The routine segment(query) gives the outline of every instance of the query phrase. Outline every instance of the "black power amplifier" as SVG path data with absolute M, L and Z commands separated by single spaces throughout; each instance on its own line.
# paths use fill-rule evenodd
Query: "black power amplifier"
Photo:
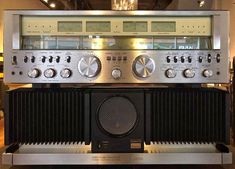
M 92 152 L 144 152 L 144 143 L 157 142 L 162 143 L 166 142 L 189 143 L 229 143 L 229 105 L 228 92 L 222 90 L 207 88 L 167 88 L 145 89 L 114 89 L 110 88 L 72 89 L 61 88 L 57 89 L 43 89 L 19 89 L 6 92 L 5 109 L 5 144 L 14 144 L 12 143 L 25 144 L 54 143 L 69 143 L 84 142 L 87 144 L 92 144 Z

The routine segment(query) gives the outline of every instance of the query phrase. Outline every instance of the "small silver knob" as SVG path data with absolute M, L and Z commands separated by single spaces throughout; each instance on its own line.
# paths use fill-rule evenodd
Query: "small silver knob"
M 195 75 L 195 71 L 191 69 L 185 69 L 184 72 L 184 76 L 187 78 L 193 78 Z
M 134 60 L 133 65 L 133 72 L 134 72 L 136 76 L 143 78 L 145 78 L 151 76 L 155 69 L 155 64 L 153 59 L 146 55 L 140 55 Z
M 60 73 L 60 76 L 63 78 L 68 78 L 72 75 L 72 71 L 70 69 L 66 68 L 64 69 L 62 69 Z
M 113 69 L 112 72 L 112 77 L 115 79 L 119 79 L 120 78 L 122 73 L 120 69 Z
M 167 69 L 165 73 L 166 77 L 170 78 L 174 78 L 176 75 L 177 74 L 175 70 L 170 68 L 171 69 Z
M 98 75 L 101 69 L 101 65 L 100 61 L 96 56 L 92 55 L 87 55 L 89 56 L 85 56 L 80 59 L 78 65 L 78 69 L 80 74 L 86 77 L 90 78 L 94 77 Z
M 203 72 L 203 76 L 208 78 L 209 77 L 213 76 L 213 71 L 211 70 L 205 69 Z
M 30 70 L 29 69 L 28 76 L 31 78 L 35 78 L 39 77 L 41 73 L 39 69 L 35 68 L 34 68 Z
M 50 68 L 48 70 L 47 68 L 44 72 L 44 76 L 47 78 L 51 78 L 55 77 L 56 73 L 56 71 L 54 69 Z

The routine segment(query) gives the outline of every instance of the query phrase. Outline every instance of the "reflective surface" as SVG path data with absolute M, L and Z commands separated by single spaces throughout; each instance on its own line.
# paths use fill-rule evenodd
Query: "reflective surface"
M 141 36 L 134 37 L 118 36 L 94 36 L 89 36 L 63 36 L 24 36 L 22 43 L 22 49 L 44 49 L 42 50 L 49 49 L 65 49 L 69 50 L 74 49 L 84 50 L 88 49 L 111 50 L 121 50 L 144 49 L 149 49 L 154 50 L 152 49 L 165 50 L 175 49 L 184 50 L 194 50 L 196 49 L 201 50 L 212 49 L 211 41 L 211 37 L 169 37 L 160 36 L 156 37 L 148 36 L 141 37 Z

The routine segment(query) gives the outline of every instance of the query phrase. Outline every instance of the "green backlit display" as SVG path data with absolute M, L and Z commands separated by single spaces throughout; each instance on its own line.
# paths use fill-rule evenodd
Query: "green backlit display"
M 59 21 L 58 24 L 58 32 L 82 32 L 82 22 L 78 22 L 74 21 L 75 22 L 71 21 Z
M 158 21 L 154 21 L 153 23 L 152 21 L 151 27 L 151 31 L 154 32 L 176 32 L 176 22 L 166 22 Z
M 139 22 L 125 21 L 127 22 L 123 22 L 123 32 L 147 32 L 147 22 Z
M 86 31 L 89 32 L 111 32 L 111 23 L 108 21 L 89 21 L 87 22 L 86 23 Z

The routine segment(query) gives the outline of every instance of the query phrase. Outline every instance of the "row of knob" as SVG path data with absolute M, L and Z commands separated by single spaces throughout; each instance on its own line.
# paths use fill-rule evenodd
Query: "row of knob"
M 40 76 L 41 76 L 41 71 L 39 69 L 35 68 L 31 69 L 28 73 L 28 76 L 31 78 L 36 78 Z M 56 76 L 57 74 L 56 70 L 51 68 L 47 69 L 44 72 L 44 76 L 47 78 L 52 78 Z M 63 78 L 68 78 L 72 75 L 72 71 L 70 69 L 66 68 L 64 70 L 63 68 L 60 72 L 60 76 Z
M 57 73 L 55 69 L 49 68 L 44 71 L 44 76 L 47 78 L 51 78 L 55 77 Z M 28 72 L 28 76 L 31 78 L 36 78 L 40 76 L 41 75 L 41 71 L 39 69 L 35 68 Z M 61 70 L 60 75 L 63 78 L 68 78 L 72 75 L 72 71 L 70 69 L 66 68 Z M 121 78 L 122 73 L 120 69 L 116 68 L 112 70 L 111 74 L 114 79 L 118 79 Z M 183 71 L 183 75 L 187 78 L 193 78 L 195 75 L 195 71 L 191 69 L 186 69 Z M 171 69 L 167 69 L 165 72 L 166 77 L 171 78 L 172 78 L 176 77 L 177 73 L 175 70 L 170 68 Z M 213 71 L 211 70 L 205 69 L 202 73 L 203 76 L 208 78 L 209 77 L 213 76 Z
M 184 77 L 189 78 L 193 78 L 195 75 L 195 71 L 192 69 L 185 69 L 183 72 Z M 166 77 L 171 78 L 172 78 L 176 77 L 177 73 L 175 70 L 170 68 L 171 69 L 167 69 L 165 73 Z M 207 78 L 212 77 L 213 75 L 213 71 L 209 69 L 205 69 L 204 71 L 203 69 L 202 75 Z

